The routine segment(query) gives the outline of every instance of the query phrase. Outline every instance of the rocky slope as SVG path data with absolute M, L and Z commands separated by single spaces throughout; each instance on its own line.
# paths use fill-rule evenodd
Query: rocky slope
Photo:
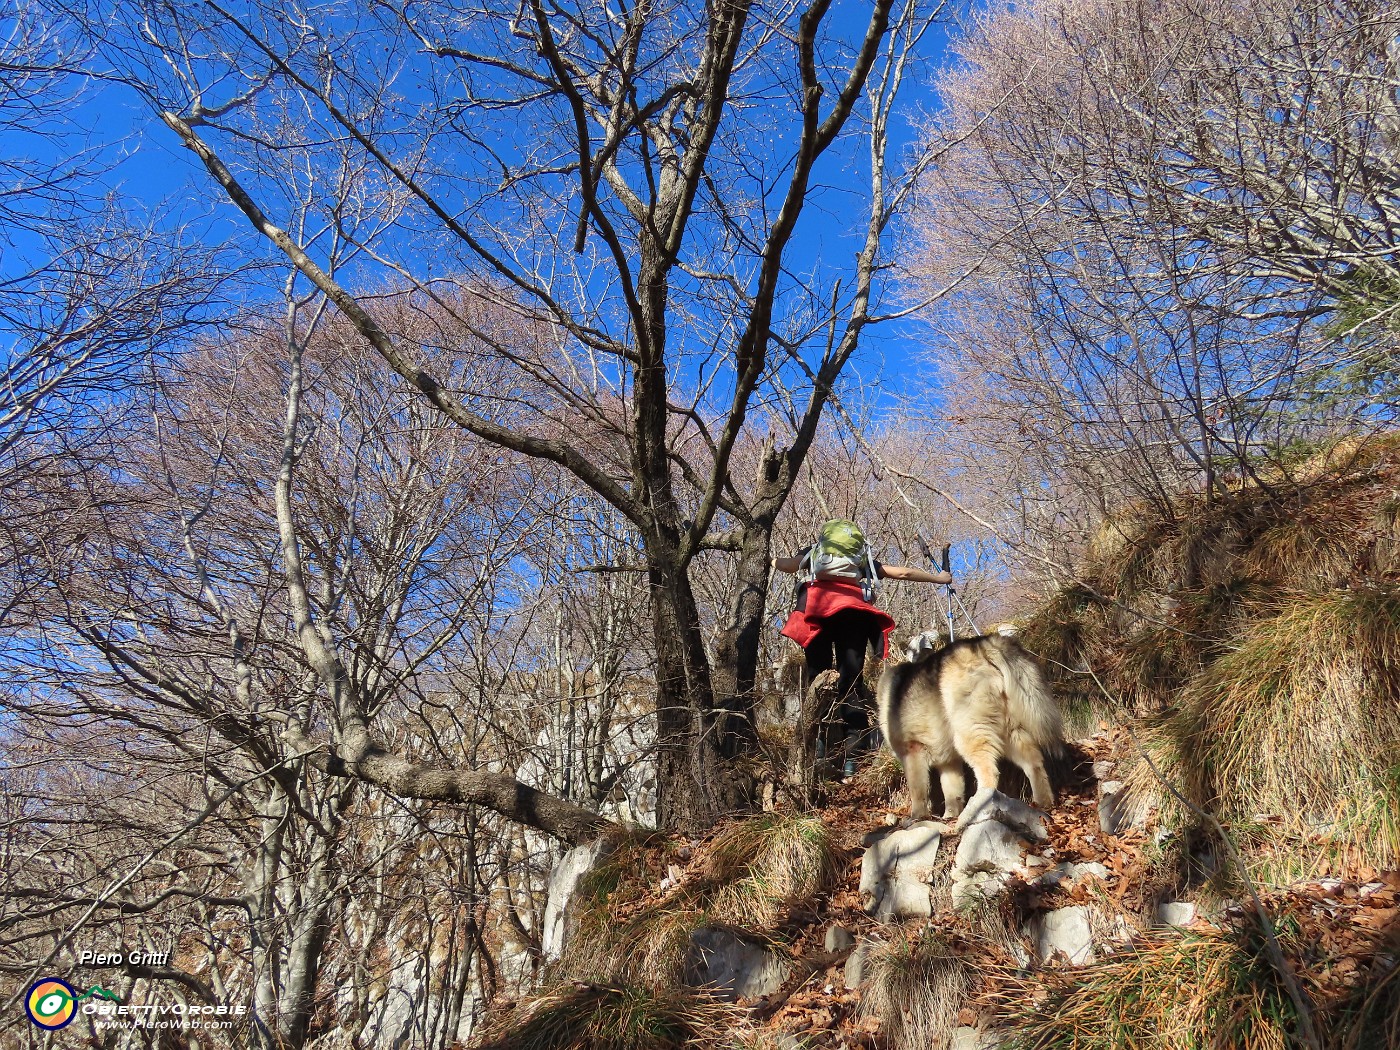
M 810 815 L 780 810 L 694 841 L 656 837 L 578 854 L 554 887 L 555 949 L 568 928 L 550 999 L 505 1007 L 482 1046 L 679 1046 L 887 1048 L 1286 1046 L 1312 1045 L 1379 1048 L 1397 1045 L 1400 999 L 1396 964 L 1398 872 L 1356 867 L 1285 886 L 1258 886 L 1258 903 L 1229 860 L 1230 845 L 1123 807 L 1114 775 L 1134 746 L 1126 734 L 1106 731 L 1072 745 L 1051 813 L 1042 814 L 1006 795 L 981 800 L 983 813 L 958 836 L 927 822 L 905 827 L 896 767 L 888 756 L 875 757 L 850 783 L 830 785 L 828 803 Z M 635 988 L 703 993 L 675 1007 L 690 1020 L 630 1043 L 623 1024 L 571 1028 L 562 1022 L 533 1043 L 551 1010 L 607 1010 L 597 991 Z M 1003 786 L 1014 794 L 1016 773 L 1007 773 Z

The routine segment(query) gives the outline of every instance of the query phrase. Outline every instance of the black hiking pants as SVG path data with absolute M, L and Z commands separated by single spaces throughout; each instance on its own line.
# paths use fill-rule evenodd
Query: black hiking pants
M 871 724 L 870 715 L 874 701 L 864 683 L 862 675 L 869 646 L 881 644 L 882 638 L 878 622 L 867 613 L 857 609 L 845 609 L 824 620 L 820 632 L 805 649 L 808 684 L 819 674 L 834 667 L 839 674 L 836 707 L 844 732 L 845 749 L 848 755 L 865 747 Z

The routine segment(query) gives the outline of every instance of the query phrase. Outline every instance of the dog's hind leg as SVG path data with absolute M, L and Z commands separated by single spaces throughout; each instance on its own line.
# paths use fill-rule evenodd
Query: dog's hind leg
M 896 751 L 904 768 L 910 799 L 910 817 L 914 820 L 922 820 L 931 818 L 930 792 L 931 784 L 929 757 L 927 751 L 922 745 L 916 742 L 903 742 L 904 749 Z
M 956 830 L 961 831 L 978 817 L 982 809 L 999 788 L 999 772 L 997 764 L 1000 753 L 995 741 L 975 732 L 956 736 L 955 740 L 957 748 L 974 772 L 977 790 L 970 802 L 963 810 L 956 824 Z
M 1041 749 L 1025 730 L 1017 729 L 1012 732 L 1009 743 L 1008 756 L 1025 774 L 1031 786 L 1034 804 L 1043 810 L 1049 810 L 1054 804 L 1053 794 L 1047 774 Z
M 955 733 L 954 741 L 957 750 L 973 770 L 978 794 L 996 790 L 999 785 L 998 759 L 1002 756 L 997 741 L 990 733 L 974 731 L 964 733 Z
M 961 757 L 955 756 L 953 760 L 939 765 L 940 782 L 944 797 L 944 820 L 955 820 L 964 808 L 966 785 Z
M 963 653 L 963 666 L 950 668 L 940 680 L 942 706 L 946 716 L 953 748 L 972 769 L 976 780 L 976 793 L 957 821 L 957 829 L 962 830 L 978 816 L 989 796 L 998 788 L 999 780 L 998 761 L 1003 754 L 1006 706 L 999 673 L 989 661 L 976 658 L 975 646 L 969 644 Z

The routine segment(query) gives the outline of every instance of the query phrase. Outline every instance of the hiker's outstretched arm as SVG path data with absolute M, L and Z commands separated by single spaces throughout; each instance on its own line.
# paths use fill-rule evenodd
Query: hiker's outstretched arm
M 941 571 L 934 574 L 920 568 L 881 564 L 880 569 L 880 577 L 888 579 L 939 584 L 947 584 L 953 581 L 952 573 Z
M 789 573 L 796 573 L 800 567 L 801 561 L 801 557 L 777 557 L 772 560 L 773 567 L 779 571 Z

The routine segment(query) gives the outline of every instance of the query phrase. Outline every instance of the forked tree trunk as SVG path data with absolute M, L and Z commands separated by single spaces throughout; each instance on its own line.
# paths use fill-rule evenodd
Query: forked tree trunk
M 705 652 L 698 609 L 687 575 L 653 566 L 649 573 L 653 610 L 654 642 L 656 650 L 658 814 L 658 826 L 696 833 L 711 827 L 718 819 L 746 806 L 750 799 L 742 783 L 737 782 L 722 745 L 723 720 L 716 706 L 709 661 Z

